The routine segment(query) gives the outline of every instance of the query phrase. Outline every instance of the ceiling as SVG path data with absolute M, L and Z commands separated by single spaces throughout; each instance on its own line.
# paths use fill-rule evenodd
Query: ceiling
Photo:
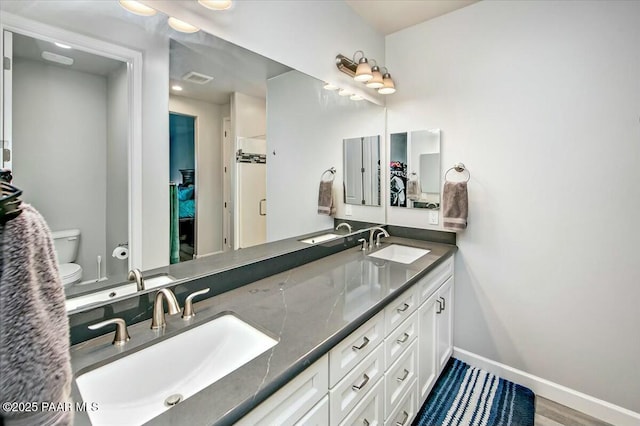
M 76 49 L 65 49 L 57 46 L 52 42 L 41 40 L 17 33 L 13 33 L 13 54 L 14 58 L 21 58 L 46 63 L 50 65 L 96 75 L 102 76 L 106 76 L 117 68 L 124 66 L 124 63 L 117 60 L 104 57 Z M 42 52 L 46 51 L 74 59 L 73 65 L 68 66 L 48 61 L 42 58 Z
M 291 68 L 248 50 L 205 33 L 201 32 L 197 38 L 184 36 L 177 34 L 170 41 L 170 73 L 171 85 L 179 85 L 184 89 L 179 92 L 171 90 L 172 94 L 206 101 L 218 104 L 229 104 L 230 95 L 236 91 L 251 96 L 265 98 L 268 79 L 289 71 Z M 183 80 L 184 76 L 191 71 L 213 77 L 213 81 L 203 84 L 198 84 Z
M 456 10 L 472 4 L 479 0 L 345 0 L 350 7 L 368 23 L 384 36 Z

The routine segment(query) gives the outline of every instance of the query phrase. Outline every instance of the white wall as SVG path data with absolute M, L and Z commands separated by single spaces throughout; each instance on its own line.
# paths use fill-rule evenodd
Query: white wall
M 13 79 L 13 169 L 15 184 L 24 191 L 23 200 L 35 206 L 44 217 L 52 231 L 80 228 L 81 236 L 77 262 L 83 269 L 83 280 L 97 278 L 97 255 L 105 259 L 106 182 L 107 88 L 106 78 L 25 59 L 14 58 Z
M 640 192 L 640 53 L 640 2 L 591 2 L 500 2 L 484 1 L 386 37 L 388 66 L 394 71 L 398 92 L 389 99 L 388 132 L 441 127 L 443 170 L 462 160 L 471 172 L 469 227 L 457 236 L 459 249 L 456 267 L 455 345 L 470 351 L 640 413 L 640 338 L 640 269 L 638 259 Z M 395 211 L 389 210 L 389 223 L 424 227 L 426 211 Z
M 222 250 L 223 187 L 222 156 L 222 120 L 227 111 L 226 107 L 211 103 L 179 96 L 171 95 L 169 101 L 169 111 L 196 117 L 196 200 L 197 210 L 196 215 L 197 247 L 196 252 L 200 257 Z
M 102 271 L 102 277 L 106 275 L 111 279 L 118 279 L 125 280 L 128 269 L 128 260 L 120 260 L 112 257 L 111 253 L 119 244 L 128 242 L 129 233 L 128 214 L 129 209 L 128 196 L 128 125 L 129 107 L 127 71 L 127 66 L 123 63 L 119 68 L 111 72 L 107 79 L 107 143 L 106 210 L 106 260 L 103 256 Z
M 384 146 L 385 108 L 365 101 L 355 102 L 334 92 L 324 90 L 320 81 L 296 71 L 292 71 L 268 80 L 267 109 L 267 241 L 274 241 L 333 227 L 333 218 L 317 214 L 319 181 L 323 172 L 331 167 L 335 167 L 337 171 L 334 181 L 335 200 L 337 204 L 337 217 L 381 223 L 385 221 L 384 206 L 351 206 L 354 215 L 347 217 L 343 200 L 343 139 L 365 136 L 381 135 L 381 146 Z M 386 201 L 386 192 L 383 186 L 381 198 Z M 385 156 L 381 155 L 381 164 L 386 164 Z

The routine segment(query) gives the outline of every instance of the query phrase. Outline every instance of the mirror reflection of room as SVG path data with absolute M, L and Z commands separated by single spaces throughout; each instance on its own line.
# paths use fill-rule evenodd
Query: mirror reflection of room
M 390 134 L 390 206 L 413 208 L 422 208 L 436 210 L 440 208 L 441 176 L 440 153 L 440 129 L 434 129 Z
M 344 149 L 344 202 L 347 204 L 380 206 L 380 135 L 370 136 L 346 139 L 343 141 Z
M 13 48 L 12 68 L 4 72 L 11 73 L 12 97 L 5 96 L 5 107 L 9 101 L 12 107 L 4 112 L 11 115 L 13 136 L 11 157 L 2 166 L 12 169 L 14 183 L 23 190 L 23 200 L 41 212 L 51 229 L 63 284 L 67 293 L 124 281 L 129 267 L 128 246 L 128 87 L 126 63 L 79 50 L 66 45 L 5 31 L 5 43 L 8 39 Z

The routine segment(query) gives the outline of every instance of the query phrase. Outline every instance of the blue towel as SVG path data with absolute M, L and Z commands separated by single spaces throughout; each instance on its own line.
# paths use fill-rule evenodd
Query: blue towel
M 180 201 L 179 204 L 179 218 L 191 218 L 195 217 L 195 200 L 190 199 L 192 200 Z

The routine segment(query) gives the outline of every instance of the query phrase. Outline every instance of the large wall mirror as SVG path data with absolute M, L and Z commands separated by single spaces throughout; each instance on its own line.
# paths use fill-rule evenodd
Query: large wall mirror
M 32 205 L 42 214 L 51 230 L 62 282 L 68 297 L 109 287 L 126 280 L 128 271 L 139 264 L 139 246 L 140 240 L 135 241 L 132 208 L 139 183 L 136 172 L 131 170 L 132 151 L 141 143 L 134 130 L 134 119 L 141 112 L 133 106 L 133 98 L 139 100 L 132 84 L 135 74 L 133 65 L 141 66 L 141 55 L 124 47 L 105 43 L 98 48 L 89 47 L 83 38 L 64 31 L 54 31 L 43 26 L 41 34 L 29 27 L 3 22 L 2 43 L 5 66 L 2 78 L 2 167 L 11 170 L 12 183 L 23 191 L 22 200 Z
M 39 207 L 35 194 L 48 193 L 67 222 L 56 224 L 52 214 L 44 214 L 54 230 L 80 229 L 78 261 L 86 282 L 66 295 L 76 301 L 81 297 L 94 297 L 91 307 L 108 301 L 125 283 L 128 290 L 116 294 L 116 298 L 137 290 L 127 281 L 126 272 L 139 264 L 129 262 L 134 256 L 142 256 L 144 265 L 153 265 L 143 272 L 149 286 L 166 286 L 196 270 L 202 275 L 225 252 L 254 247 L 264 243 L 333 227 L 333 218 L 317 215 L 317 192 L 321 172 L 336 166 L 338 213 L 345 217 L 342 190 L 343 140 L 360 135 L 385 134 L 385 108 L 365 101 L 354 101 L 323 89 L 323 82 L 204 32 L 182 34 L 169 29 L 162 13 L 148 19 L 125 12 L 116 2 L 48 2 L 37 11 L 27 2 L 2 2 L 1 9 L 25 18 L 101 39 L 111 39 L 115 28 L 122 34 L 131 33 L 144 56 L 142 108 L 145 119 L 141 162 L 132 167 L 128 134 L 116 120 L 131 118 L 131 93 L 111 91 L 123 88 L 120 75 L 133 67 L 111 57 L 97 62 L 103 68 L 84 80 L 95 80 L 100 100 L 76 99 L 56 82 L 45 84 L 49 90 L 60 92 L 57 98 L 46 98 L 48 92 L 36 91 L 32 83 L 16 82 L 35 97 L 33 101 L 22 95 L 24 123 L 33 123 L 33 105 L 52 104 L 61 116 L 36 130 L 18 126 L 20 131 L 41 132 L 27 137 L 42 149 L 22 152 L 16 137 L 13 167 L 16 185 L 24 188 L 25 200 Z M 132 247 L 127 225 L 137 212 L 145 220 L 167 224 L 146 229 L 145 240 L 167 242 L 166 249 L 160 244 Z M 145 189 L 140 205 L 131 204 L 131 171 L 142 175 Z M 66 65 L 38 63 L 30 67 L 52 69 L 55 73 L 90 74 L 88 70 L 69 70 Z M 361 215 L 355 205 L 351 219 L 369 222 L 384 222 L 384 209 L 376 209 L 376 216 Z M 27 158 L 43 163 L 31 187 L 24 166 Z M 95 103 L 102 119 L 93 130 L 85 129 L 90 123 L 83 117 Z M 61 47 L 39 45 L 36 40 L 29 43 L 38 45 L 37 56 L 45 49 L 62 56 L 76 55 Z M 148 139 L 156 131 L 149 124 L 167 126 L 166 138 Z M 100 234 L 99 249 L 87 249 L 94 233 Z M 60 102 L 76 107 L 67 114 L 61 113 Z M 152 262 L 146 262 L 152 250 L 157 251 Z M 77 221 L 71 219 L 70 210 L 79 213 Z M 382 188 L 372 191 L 372 205 L 377 194 Z M 80 84 L 74 84 L 74 90 L 87 90 Z M 84 195 L 85 187 L 91 187 L 91 194 Z M 73 22 L 68 19 L 69 13 L 77 17 Z M 89 30 L 83 21 L 94 23 Z M 158 112 L 157 104 L 167 105 Z M 79 303 L 70 309 L 83 309 Z M 37 62 L 26 57 L 23 62 Z
M 440 205 L 441 180 L 440 147 L 440 129 L 433 129 L 390 134 L 390 206 L 397 207 L 435 209 L 439 209 Z
M 346 204 L 359 205 L 369 205 L 380 206 L 380 135 L 375 136 L 366 136 L 348 139 L 344 139 L 343 143 L 344 149 L 344 200 Z

